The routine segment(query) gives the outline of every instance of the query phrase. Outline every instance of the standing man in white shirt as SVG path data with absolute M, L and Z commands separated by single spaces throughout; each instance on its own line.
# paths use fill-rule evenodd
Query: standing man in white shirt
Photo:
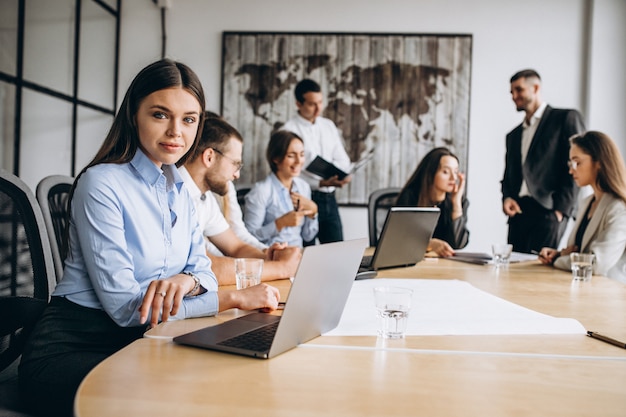
M 204 237 L 219 249 L 225 256 L 218 256 L 207 250 L 207 254 L 212 262 L 212 268 L 220 285 L 235 284 L 235 275 L 234 258 L 260 258 L 265 260 L 261 280 L 265 281 L 293 277 L 299 264 L 301 256 L 300 248 L 288 246 L 284 243 L 276 243 L 264 251 L 241 240 L 233 231 L 224 217 L 212 192 L 223 196 L 228 193 L 229 183 L 238 178 L 243 165 L 242 161 L 243 139 L 237 130 L 222 119 L 208 116 L 205 120 L 201 137 L 194 152 L 179 170 L 195 206 L 197 219 Z
M 345 150 L 343 141 L 336 126 L 331 120 L 321 116 L 323 109 L 323 96 L 320 85 L 311 79 L 304 79 L 297 84 L 295 90 L 296 105 L 298 109 L 298 114 L 288 121 L 281 128 L 295 133 L 304 140 L 305 152 L 305 166 L 319 156 L 346 172 L 350 170 L 351 161 Z M 301 177 L 311 186 L 312 194 L 312 200 L 317 204 L 319 212 L 319 231 L 317 237 L 320 243 L 334 242 L 343 240 L 342 224 L 335 195 L 336 188 L 340 188 L 351 181 L 351 175 L 341 180 L 336 176 L 328 178 L 322 178 L 305 170 L 301 172 Z M 305 246 L 315 244 L 315 238 L 311 242 L 304 242 Z

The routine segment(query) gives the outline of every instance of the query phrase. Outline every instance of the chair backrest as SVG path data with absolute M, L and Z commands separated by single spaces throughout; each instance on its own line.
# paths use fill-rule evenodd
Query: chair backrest
M 33 193 L 23 181 L 5 170 L 0 170 L 0 312 L 2 319 L 0 323 L 0 366 L 4 367 L 13 362 L 21 353 L 26 337 L 47 303 L 56 283 L 56 279 L 49 239 L 40 208 Z
M 388 211 L 394 205 L 401 190 L 399 187 L 388 187 L 373 191 L 370 195 L 368 201 L 368 220 L 369 242 L 370 246 L 374 247 L 377 245 L 378 239 Z
M 42 210 L 43 216 L 50 242 L 57 278 L 61 279 L 63 273 L 64 263 L 67 254 L 68 246 L 66 241 L 67 237 L 67 229 L 69 220 L 68 209 L 68 201 L 70 190 L 74 181 L 73 177 L 62 175 L 52 175 L 42 179 L 37 186 L 36 191 L 36 197 Z
M 245 197 L 247 193 L 251 190 L 252 186 L 251 185 L 247 185 L 243 184 L 245 185 L 236 185 L 237 199 L 238 203 L 241 208 L 242 212 L 244 212 L 245 201 Z

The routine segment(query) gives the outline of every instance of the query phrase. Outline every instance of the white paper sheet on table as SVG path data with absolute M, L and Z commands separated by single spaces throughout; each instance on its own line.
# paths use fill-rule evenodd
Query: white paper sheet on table
M 377 335 L 377 322 L 372 289 L 378 286 L 395 286 L 413 289 L 413 298 L 406 331 L 406 335 L 473 335 L 536 334 L 585 334 L 585 329 L 577 320 L 566 318 L 557 318 L 542 314 L 502 299 L 476 288 L 467 282 L 455 280 L 399 279 L 374 279 L 370 280 L 355 281 L 340 321 L 337 327 L 324 335 L 340 336 Z

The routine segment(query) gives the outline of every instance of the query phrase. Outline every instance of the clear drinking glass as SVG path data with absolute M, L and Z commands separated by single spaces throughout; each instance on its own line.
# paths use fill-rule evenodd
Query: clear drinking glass
M 411 289 L 396 287 L 376 287 L 373 289 L 379 325 L 378 335 L 384 338 L 395 339 L 404 338 L 411 304 L 412 295 L 413 291 Z

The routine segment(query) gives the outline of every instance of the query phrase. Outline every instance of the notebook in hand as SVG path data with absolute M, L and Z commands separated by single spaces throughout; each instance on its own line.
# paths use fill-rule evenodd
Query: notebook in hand
M 388 213 L 376 247 L 373 255 L 363 257 L 360 271 L 373 270 L 396 267 L 412 266 L 423 259 L 438 220 L 440 212 L 439 208 L 433 207 L 392 207 Z
M 364 157 L 357 162 L 353 164 L 349 172 L 345 172 L 330 162 L 318 156 L 306 167 L 306 170 L 323 178 L 326 179 L 337 175 L 338 179 L 342 180 L 347 176 L 355 172 L 360 168 L 368 163 L 374 156 L 374 149 L 371 149 Z
M 175 337 L 174 342 L 181 344 L 260 358 L 271 358 L 335 328 L 339 321 L 352 286 L 357 269 L 367 243 L 367 238 L 306 247 L 294 279 L 282 316 L 263 313 L 253 313 L 216 325 Z M 269 338 L 264 344 L 255 340 L 263 337 Z
M 306 170 L 321 177 L 321 178 L 326 179 L 332 177 L 336 175 L 340 181 L 347 176 L 350 175 L 333 164 L 317 155 L 316 157 L 306 168 Z

